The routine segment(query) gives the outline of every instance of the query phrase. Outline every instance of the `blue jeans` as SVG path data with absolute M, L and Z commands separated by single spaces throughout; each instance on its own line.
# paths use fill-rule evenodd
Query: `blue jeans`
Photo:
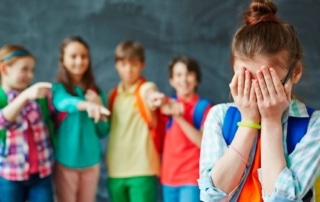
M 174 186 L 170 186 L 164 185 L 162 186 L 163 198 L 163 202 L 199 202 L 200 200 L 200 191 L 198 186 L 192 185 Z
M 11 181 L 0 177 L 0 202 L 24 202 L 28 199 L 28 202 L 53 202 L 53 192 L 52 185 L 51 176 L 46 177 L 41 179 L 38 174 L 31 174 L 29 180 L 23 181 Z

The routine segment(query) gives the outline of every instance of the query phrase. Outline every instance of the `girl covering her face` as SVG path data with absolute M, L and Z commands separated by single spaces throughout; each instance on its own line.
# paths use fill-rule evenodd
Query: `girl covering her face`
M 320 141 L 318 133 L 320 126 L 320 115 L 319 111 L 310 110 L 305 104 L 293 98 L 292 93 L 292 87 L 300 80 L 302 73 L 302 49 L 295 30 L 291 25 L 280 20 L 276 17 L 277 8 L 275 4 L 270 1 L 259 0 L 252 2 L 244 17 L 245 25 L 240 28 L 234 36 L 232 44 L 232 56 L 234 75 L 230 84 L 230 89 L 234 102 L 217 105 L 210 111 L 204 127 L 203 139 L 201 149 L 199 186 L 201 190 L 201 201 L 301 201 L 312 186 L 320 171 L 320 145 L 315 143 Z M 292 145 L 288 140 L 293 138 L 293 125 L 289 123 L 292 118 L 309 120 L 309 124 L 305 124 L 306 132 L 299 129 L 301 138 L 298 143 Z M 230 109 L 234 109 L 241 119 L 235 123 L 237 127 L 233 138 L 229 143 L 228 134 L 222 126 L 238 116 L 227 116 Z

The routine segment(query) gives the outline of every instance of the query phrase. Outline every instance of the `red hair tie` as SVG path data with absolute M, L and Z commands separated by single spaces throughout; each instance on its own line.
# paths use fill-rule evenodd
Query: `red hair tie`
M 257 17 L 251 16 L 246 16 L 245 20 L 247 25 L 253 25 L 257 24 L 261 22 L 267 22 L 280 23 L 280 21 L 276 18 L 274 14 L 270 13 L 269 14 L 263 15 L 259 18 L 257 20 Z

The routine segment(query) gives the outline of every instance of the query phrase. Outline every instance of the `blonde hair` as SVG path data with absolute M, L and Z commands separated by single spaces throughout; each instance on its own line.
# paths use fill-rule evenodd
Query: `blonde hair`
M 4 46 L 0 48 L 0 62 L 2 62 L 6 64 L 7 65 L 11 65 L 16 62 L 19 58 L 26 57 L 31 57 L 35 59 L 33 55 L 24 47 L 20 45 L 12 44 L 7 44 L 9 45 L 4 45 Z M 15 54 L 13 53 L 18 53 L 18 51 L 21 51 L 20 54 Z M 14 55 L 11 55 L 12 54 Z

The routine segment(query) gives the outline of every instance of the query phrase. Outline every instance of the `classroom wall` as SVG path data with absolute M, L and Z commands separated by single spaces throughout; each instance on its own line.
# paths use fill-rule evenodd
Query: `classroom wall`
M 250 1 L 186 0 L 182 1 L 162 0 L 151 0 L 147 1 L 139 0 L 56 0 L 52 1 L 34 0 L 23 1 L 16 0 L 14 1 L 0 1 L 0 45 L 8 43 L 20 43 L 28 47 L 37 56 L 36 73 L 36 81 L 45 80 L 54 81 L 58 64 L 59 45 L 63 38 L 72 34 L 81 35 L 90 44 L 94 70 L 97 81 L 104 91 L 110 90 L 119 80 L 113 64 L 113 52 L 116 44 L 125 39 L 132 39 L 140 41 L 145 47 L 147 60 L 144 74 L 151 80 L 157 83 L 162 91 L 169 94 L 173 93 L 168 83 L 167 64 L 172 57 L 178 54 L 186 54 L 197 59 L 201 65 L 204 77 L 198 92 L 209 99 L 214 103 L 229 101 L 229 93 L 228 84 L 231 78 L 230 55 L 230 42 L 235 31 L 241 24 L 240 16 Z M 283 19 L 291 22 L 296 28 L 301 40 L 305 53 L 305 71 L 301 82 L 296 89 L 298 96 L 303 98 L 311 106 L 320 107 L 320 100 L 318 79 L 320 75 L 320 25 L 317 21 L 320 17 L 320 0 L 278 0 L 279 14 Z
M 172 57 L 178 54 L 185 54 L 193 57 L 198 60 L 203 72 L 203 81 L 199 88 L 199 93 L 213 102 L 217 103 L 229 101 L 229 90 L 228 86 L 232 73 L 230 63 L 230 42 L 235 31 L 241 24 L 240 17 L 250 1 L 246 0 L 223 1 L 217 0 L 126 0 L 54 0 L 50 1 L 38 0 L 20 0 L 10 1 L 1 0 L 0 5 L 0 45 L 11 43 L 23 44 L 33 52 L 37 59 L 35 74 L 35 81 L 54 81 L 58 64 L 59 44 L 65 36 L 76 34 L 81 35 L 90 45 L 94 71 L 97 82 L 106 93 L 120 81 L 114 68 L 113 52 L 116 44 L 125 39 L 132 39 L 141 42 L 146 50 L 146 68 L 143 74 L 157 84 L 161 91 L 171 95 L 173 92 L 168 83 L 167 64 Z M 304 50 L 304 64 L 305 70 L 301 81 L 296 87 L 296 94 L 312 107 L 320 108 L 320 23 L 320 0 L 276 0 L 279 10 L 279 14 L 282 19 L 291 22 L 295 27 L 301 40 Z

